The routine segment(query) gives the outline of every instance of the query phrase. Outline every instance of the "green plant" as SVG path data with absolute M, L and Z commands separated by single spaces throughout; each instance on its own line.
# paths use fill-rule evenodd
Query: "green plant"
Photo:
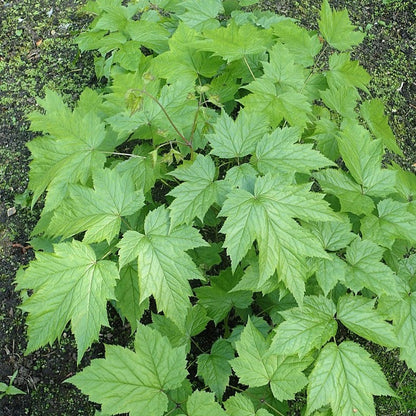
M 10 375 L 10 380 L 8 385 L 4 383 L 0 382 L 0 399 L 6 396 L 7 395 L 17 395 L 24 394 L 26 393 L 12 385 L 16 377 L 18 372 L 16 370 L 11 377 Z
M 360 344 L 348 339 L 350 332 L 387 348 L 400 348 L 400 356 L 415 370 L 416 324 L 415 278 L 416 256 L 411 252 L 416 240 L 415 176 L 383 158 L 386 149 L 401 155 L 379 99 L 364 99 L 370 77 L 348 51 L 364 37 L 350 22 L 346 11 L 333 11 L 326 0 L 322 6 L 318 33 L 306 31 L 290 19 L 264 11 L 243 9 L 256 1 L 184 0 L 136 1 L 123 6 L 119 0 L 99 0 L 86 6 L 96 16 L 90 30 L 76 38 L 81 50 L 96 50 L 96 75 L 110 80 L 102 92 L 86 89 L 72 111 L 53 90 L 39 103 L 45 111 L 31 114 L 32 130 L 45 133 L 28 144 L 32 157 L 29 186 L 33 194 L 33 205 L 46 190 L 45 205 L 31 245 L 38 248 L 35 261 L 17 276 L 17 289 L 32 291 L 21 307 L 28 313 L 28 353 L 59 338 L 69 321 L 78 346 L 78 362 L 98 336 L 102 325 L 108 325 L 107 306 L 109 301 L 135 332 L 134 350 L 112 345 L 106 347 L 106 355 L 69 380 L 102 406 L 103 413 L 141 415 L 286 415 L 288 401 L 307 390 L 306 415 L 375 415 L 373 395 L 394 395 L 378 365 Z

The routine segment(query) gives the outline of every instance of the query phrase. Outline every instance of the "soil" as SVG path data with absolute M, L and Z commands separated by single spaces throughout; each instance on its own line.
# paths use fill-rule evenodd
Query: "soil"
M 74 386 L 62 382 L 78 370 L 76 363 L 76 349 L 70 332 L 65 333 L 60 342 L 29 355 L 24 355 L 26 345 L 24 316 L 18 307 L 21 301 L 13 286 L 14 277 L 19 267 L 34 258 L 31 249 L 26 247 L 39 213 L 38 209 L 30 210 L 25 203 L 29 154 L 25 144 L 35 136 L 30 130 L 26 116 L 36 108 L 36 97 L 42 96 L 45 86 L 62 93 L 71 105 L 85 86 L 96 86 L 92 56 L 88 54 L 79 55 L 72 41 L 75 35 L 87 27 L 90 18 L 78 11 L 84 0 L 7 0 L 0 3 L 0 382 L 8 382 L 8 377 L 18 370 L 14 385 L 27 394 L 0 399 L 0 416 L 43 415 L 59 416 L 93 415 L 96 409 Z M 370 89 L 372 96 L 381 98 L 386 104 L 392 127 L 405 154 L 398 162 L 409 169 L 414 169 L 416 158 L 416 3 L 412 0 L 334 0 L 330 3 L 338 8 L 347 7 L 354 23 L 367 33 L 365 40 L 354 54 L 373 77 Z M 377 415 L 388 416 L 411 414 L 416 408 L 416 375 L 398 361 L 396 350 L 389 353 L 377 347 L 372 353 L 385 370 L 391 384 L 401 394 L 401 399 L 377 399 Z M 298 19 L 305 26 L 316 29 L 321 0 L 280 0 L 262 2 L 263 6 Z M 129 340 L 129 332 L 110 309 L 114 330 L 104 330 L 101 338 L 107 343 L 118 343 L 124 346 Z M 95 343 L 80 365 L 85 367 L 91 359 L 103 355 L 102 343 Z M 24 195 L 15 202 L 16 194 Z

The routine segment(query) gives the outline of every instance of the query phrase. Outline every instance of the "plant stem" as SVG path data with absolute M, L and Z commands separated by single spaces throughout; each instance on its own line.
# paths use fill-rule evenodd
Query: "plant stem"
M 243 59 L 251 74 L 254 80 L 256 80 L 256 78 L 247 60 L 245 56 L 244 55 Z

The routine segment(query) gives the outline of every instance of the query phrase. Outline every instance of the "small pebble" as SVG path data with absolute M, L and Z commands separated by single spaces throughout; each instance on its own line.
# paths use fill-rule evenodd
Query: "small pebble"
M 14 207 L 10 207 L 12 208 L 8 208 L 7 211 L 7 216 L 9 217 L 15 214 L 16 212 L 16 208 Z

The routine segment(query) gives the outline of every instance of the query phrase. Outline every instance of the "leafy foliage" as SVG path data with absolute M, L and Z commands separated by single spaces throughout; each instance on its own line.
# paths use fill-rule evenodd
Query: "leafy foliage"
M 29 291 L 21 307 L 28 315 L 28 353 L 59 338 L 69 323 L 76 338 L 79 361 L 107 323 L 108 301 L 132 329 L 135 351 L 120 346 L 106 345 L 106 355 L 68 380 L 101 405 L 103 413 L 141 415 L 240 415 L 261 416 L 289 414 L 287 403 L 306 390 L 306 414 L 375 415 L 373 395 L 394 395 L 381 370 L 362 346 L 348 339 L 350 332 L 387 348 L 397 348 L 409 367 L 416 369 L 416 257 L 412 254 L 416 233 L 416 178 L 385 157 L 385 150 L 401 155 L 386 116 L 382 101 L 366 98 L 369 75 L 351 56 L 350 49 L 361 42 L 364 35 L 353 27 L 346 11 L 336 11 L 324 0 L 319 21 L 320 35 L 302 28 L 289 18 L 254 9 L 255 0 L 209 0 L 202 2 L 170 0 L 123 2 L 116 0 L 96 0 L 86 6 L 95 17 L 90 29 L 76 38 L 81 51 L 94 51 L 97 76 L 108 80 L 102 92 L 86 89 L 72 110 L 51 90 L 38 102 L 42 109 L 31 114 L 32 129 L 44 133 L 28 144 L 32 157 L 29 186 L 35 203 L 44 193 L 45 205 L 34 235 L 41 234 L 51 251 L 37 251 L 36 259 L 16 278 L 18 290 Z

